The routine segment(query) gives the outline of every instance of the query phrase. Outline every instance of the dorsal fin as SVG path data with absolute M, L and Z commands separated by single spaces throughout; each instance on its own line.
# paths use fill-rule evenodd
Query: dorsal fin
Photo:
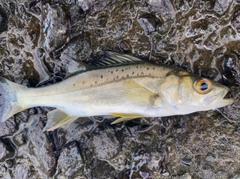
M 77 73 L 79 73 L 90 70 L 99 68 L 106 67 L 118 66 L 122 65 L 139 63 L 144 62 L 144 61 L 138 58 L 125 54 L 121 54 L 114 52 L 108 51 L 104 51 L 102 56 L 100 58 L 96 58 L 91 64 L 91 65 L 86 64 L 83 62 L 75 59 L 66 54 L 63 54 L 62 56 L 68 63 L 67 68 L 68 66 L 67 73 L 67 74 L 65 78 L 67 78 Z
M 77 73 L 79 73 L 92 69 L 92 67 L 87 64 L 86 64 L 83 62 L 78 60 L 78 61 L 72 57 L 66 54 L 62 54 L 61 57 L 62 58 L 66 60 L 67 62 L 67 70 L 65 78 L 67 78 Z
M 93 66 L 102 67 L 116 66 L 120 65 L 129 64 L 139 63 L 144 62 L 140 59 L 126 54 L 121 54 L 114 52 L 108 51 L 104 51 L 103 57 L 92 62 L 92 64 Z

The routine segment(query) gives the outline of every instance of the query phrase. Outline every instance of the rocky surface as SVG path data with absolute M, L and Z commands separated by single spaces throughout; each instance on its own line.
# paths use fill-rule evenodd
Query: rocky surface
M 180 179 L 203 178 L 236 179 L 240 177 L 240 83 L 240 0 L 214 0 L 208 1 L 192 0 L 184 1 L 162 0 L 131 1 L 89 0 L 0 0 L 0 71 L 1 75 L 17 83 L 33 87 L 52 84 L 62 80 L 67 72 L 69 57 L 86 63 L 90 63 L 97 58 L 99 52 L 103 50 L 110 50 L 130 54 L 137 57 L 157 63 L 181 67 L 199 75 L 205 76 L 226 85 L 231 88 L 231 96 L 236 100 L 233 104 L 217 111 L 201 112 L 189 115 L 160 118 L 143 118 L 116 125 L 110 125 L 114 118 L 107 116 L 103 118 L 98 117 L 84 118 L 79 119 L 68 125 L 51 132 L 42 132 L 47 120 L 46 115 L 50 108 L 32 108 L 18 114 L 0 125 L 0 178 L 33 179 L 45 178 L 94 179 L 122 179 L 131 178 L 146 179 L 169 178 Z

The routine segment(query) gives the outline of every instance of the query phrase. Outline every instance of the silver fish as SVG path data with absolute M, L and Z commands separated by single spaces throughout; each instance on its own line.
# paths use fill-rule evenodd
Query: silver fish
M 47 114 L 48 121 L 44 130 L 53 130 L 63 125 L 80 117 L 89 116 L 111 115 L 121 117 L 112 124 L 141 117 L 157 117 L 187 114 L 199 111 L 204 111 L 219 108 L 233 103 L 233 99 L 224 99 L 229 90 L 229 88 L 208 79 L 197 76 L 181 69 L 152 64 L 148 62 L 144 62 L 137 58 L 127 55 L 122 55 L 112 52 L 107 52 L 106 59 L 94 65 L 99 66 L 108 66 L 106 67 L 89 69 L 83 72 L 74 75 L 61 82 L 49 86 L 37 88 L 30 88 L 11 82 L 4 78 L 0 77 L 0 121 L 3 122 L 15 114 L 28 108 L 39 106 L 55 107 L 56 109 Z

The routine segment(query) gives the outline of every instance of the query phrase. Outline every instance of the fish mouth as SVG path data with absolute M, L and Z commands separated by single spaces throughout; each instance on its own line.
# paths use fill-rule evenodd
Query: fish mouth
M 230 92 L 229 94 L 230 89 L 226 87 L 221 93 L 223 94 L 221 94 L 222 98 L 219 99 L 217 103 L 218 107 L 221 107 L 232 104 L 234 101 L 234 99 L 233 98 L 229 98 L 230 94 Z
M 229 98 L 229 93 L 227 93 L 231 90 L 230 89 L 226 87 L 218 93 L 212 96 L 209 96 L 204 99 L 204 103 L 205 102 L 210 105 L 212 105 L 212 109 L 220 108 L 224 106 L 232 104 L 234 102 L 233 98 Z M 219 100 L 216 100 L 217 99 Z

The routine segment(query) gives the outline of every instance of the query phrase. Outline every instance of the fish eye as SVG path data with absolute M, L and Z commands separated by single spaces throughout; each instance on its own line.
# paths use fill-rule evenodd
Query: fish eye
M 212 87 L 212 82 L 209 80 L 205 78 L 203 78 L 198 80 L 194 83 L 194 87 L 195 91 L 199 93 L 200 94 L 205 94 L 211 91 Z

